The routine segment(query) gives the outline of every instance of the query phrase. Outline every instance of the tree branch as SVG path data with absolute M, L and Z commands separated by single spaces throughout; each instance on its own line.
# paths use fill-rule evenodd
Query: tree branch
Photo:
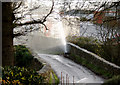
M 52 0 L 52 6 L 50 12 L 44 17 L 43 22 L 45 22 L 48 16 L 52 13 L 54 6 L 54 1 Z
M 102 22 L 109 22 L 115 20 L 119 20 L 120 18 L 120 17 L 117 18 L 105 20 Z
M 36 21 L 38 20 L 32 20 L 34 21 L 29 21 L 24 23 L 14 24 L 17 26 L 27 25 L 34 24 L 42 24 L 44 23 L 40 20 Z
M 22 2 L 20 2 L 20 4 L 15 8 L 12 10 L 14 11 L 19 8 L 22 4 Z
M 52 0 L 52 6 L 50 12 L 45 16 L 43 20 L 38 19 L 38 20 L 29 21 L 24 23 L 18 23 L 14 25 L 19 26 L 32 24 L 41 24 L 45 26 L 46 30 L 48 30 L 46 25 L 44 23 L 49 15 L 52 13 L 54 6 L 54 1 Z

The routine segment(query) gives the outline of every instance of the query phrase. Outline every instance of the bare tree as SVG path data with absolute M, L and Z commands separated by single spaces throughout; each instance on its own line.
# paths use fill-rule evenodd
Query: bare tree
M 9 2 L 3 2 L 2 5 L 2 16 L 3 14 L 2 18 L 3 16 L 2 20 L 3 24 L 2 25 L 3 30 L 2 31 L 2 38 L 3 36 L 2 41 L 3 44 L 2 49 L 2 65 L 5 66 L 12 65 L 13 67 L 14 63 L 14 56 L 13 41 L 13 36 L 14 38 L 13 32 L 13 28 L 17 27 L 15 26 L 20 26 L 34 24 L 40 24 L 44 25 L 47 30 L 47 26 L 45 24 L 47 18 L 52 12 L 54 5 L 54 1 L 52 1 L 52 6 L 50 10 L 47 15 L 42 18 L 43 19 L 39 19 L 35 20 L 33 19 L 30 21 L 25 22 L 23 23 L 18 21 L 25 17 L 24 14 L 26 11 L 26 14 L 29 14 L 31 10 L 34 10 L 40 7 L 40 6 L 33 7 L 32 9 L 28 9 L 27 8 L 22 2 L 15 3 Z M 22 15 L 19 17 L 15 17 L 14 15 L 19 13 Z M 24 10 L 18 9 L 22 6 L 27 9 L 25 9 Z

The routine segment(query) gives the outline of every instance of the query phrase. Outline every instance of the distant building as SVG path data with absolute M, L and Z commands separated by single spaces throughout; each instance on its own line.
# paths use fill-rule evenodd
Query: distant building
M 113 7 L 104 11 L 95 11 L 94 14 L 94 19 L 93 19 L 95 23 L 102 24 L 103 22 L 106 18 L 111 18 L 109 17 L 113 18 L 118 18 L 120 15 L 120 4 L 118 7 L 117 5 L 117 9 L 116 11 L 116 7 Z M 117 16 L 118 17 L 116 17 L 116 16 Z
M 94 14 L 94 20 L 93 18 L 94 22 L 94 23 L 101 24 L 103 23 L 103 17 L 105 17 L 105 12 L 101 11 L 95 11 Z

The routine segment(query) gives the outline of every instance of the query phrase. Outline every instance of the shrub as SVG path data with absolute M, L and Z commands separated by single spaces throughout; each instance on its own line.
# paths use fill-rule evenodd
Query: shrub
M 111 45 L 108 45 L 102 44 L 101 45 L 99 41 L 93 38 L 89 37 L 71 37 L 70 42 L 71 42 L 77 45 L 90 51 L 107 60 L 108 61 L 113 62 L 111 63 L 115 63 L 115 64 L 120 66 L 120 61 L 119 57 L 120 53 L 119 48 L 120 50 L 120 44 L 114 45 L 115 44 Z
M 33 57 L 29 50 L 24 46 L 22 45 L 18 45 L 16 46 L 15 47 L 15 64 L 18 66 L 23 67 L 21 66 L 26 66 L 26 65 L 30 64 L 31 60 L 32 62 Z
M 88 21 L 90 20 L 85 17 L 83 17 L 79 19 L 81 20 L 79 21 Z
M 116 76 L 114 76 L 114 77 L 104 82 L 106 83 L 102 84 L 103 85 L 120 85 L 120 75 Z
M 112 74 L 105 69 L 101 68 L 100 66 L 96 65 L 93 63 L 89 61 L 85 58 L 84 57 L 80 57 L 80 56 L 73 53 L 72 52 L 68 58 L 73 60 L 75 62 L 86 67 L 98 75 L 99 75 L 107 79 L 112 77 L 114 75 Z
M 4 67 L 2 70 L 2 84 L 4 85 L 8 84 L 6 85 L 20 85 L 18 84 L 23 85 L 38 85 L 44 83 L 45 77 L 42 76 L 37 73 L 36 71 L 32 70 L 29 69 L 29 70 L 23 67 L 22 68 L 20 67 L 15 66 L 13 67 L 7 66 L 9 67 Z
M 103 58 L 107 59 L 108 61 L 108 58 L 110 62 L 109 56 L 110 57 L 109 53 L 106 52 L 109 50 L 106 50 L 106 46 L 105 48 L 101 43 L 100 45 L 100 41 L 97 41 L 99 40 L 92 38 L 94 37 L 81 37 L 71 36 L 73 37 L 68 37 L 68 41 L 69 41 L 83 48 L 87 49 L 87 50 L 92 52 Z

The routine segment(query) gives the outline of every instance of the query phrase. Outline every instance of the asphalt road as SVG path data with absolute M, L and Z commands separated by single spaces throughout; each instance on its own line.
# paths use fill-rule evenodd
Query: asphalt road
M 61 82 L 61 79 L 62 79 L 62 83 L 64 78 L 64 84 L 65 82 L 74 83 L 72 82 L 77 83 L 95 83 L 100 84 L 104 82 L 104 81 L 105 80 L 100 77 L 96 75 L 85 67 L 82 66 L 77 64 L 74 62 L 64 57 L 59 55 L 43 54 L 39 54 L 40 59 L 41 58 L 50 64 L 52 68 L 56 73 L 58 76 Z M 61 74 L 62 74 L 62 78 L 61 78 Z

